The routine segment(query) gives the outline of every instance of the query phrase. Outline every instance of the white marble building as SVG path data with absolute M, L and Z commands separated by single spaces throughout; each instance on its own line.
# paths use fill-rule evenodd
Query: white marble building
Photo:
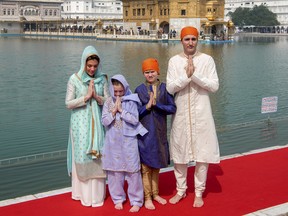
M 0 28 L 1 32 L 16 33 L 21 33 L 26 22 L 42 22 L 60 20 L 61 18 L 61 5 L 63 2 L 63 0 L 0 0 Z
M 224 13 L 226 17 L 227 21 L 230 18 L 226 16 L 229 12 L 234 12 L 238 7 L 253 8 L 255 5 L 260 6 L 258 5 L 263 5 L 267 6 L 268 9 L 277 15 L 277 20 L 280 22 L 281 26 L 288 26 L 288 0 L 265 0 L 267 1 L 259 0 L 226 0 L 225 3 L 225 9 Z
M 62 5 L 62 16 L 63 18 L 82 19 L 122 19 L 123 17 L 123 12 L 122 1 L 118 0 L 64 0 L 64 2 Z
M 29 29 L 38 30 L 38 28 L 44 28 L 46 29 L 51 27 L 51 22 L 55 21 L 53 25 L 58 25 L 57 20 L 63 22 L 66 20 L 79 20 L 78 25 L 94 25 L 95 21 L 101 21 L 103 27 L 108 26 L 115 25 L 119 27 L 123 25 L 123 12 L 122 1 L 118 0 L 0 0 L 0 27 L 1 33 L 21 33 L 25 25 L 29 25 Z M 50 20 L 50 24 L 43 25 L 44 22 L 48 23 Z M 82 21 L 86 19 L 86 23 Z M 112 21 L 117 19 L 119 21 Z M 39 23 L 42 23 L 41 27 Z

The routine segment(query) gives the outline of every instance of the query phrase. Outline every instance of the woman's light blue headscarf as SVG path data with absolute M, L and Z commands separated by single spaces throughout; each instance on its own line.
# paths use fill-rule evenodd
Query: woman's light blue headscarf
M 98 79 L 101 78 L 103 79 L 102 66 L 101 62 L 101 58 L 100 58 L 99 54 L 95 48 L 96 47 L 91 46 L 87 46 L 84 50 L 82 54 L 81 63 L 80 69 L 77 74 L 81 79 L 83 82 L 89 85 L 90 80 L 94 78 L 94 82 L 100 81 L 102 81 Z M 96 55 L 99 57 L 100 61 L 96 71 L 93 78 L 92 78 L 87 74 L 85 70 L 86 64 L 86 59 L 92 55 Z

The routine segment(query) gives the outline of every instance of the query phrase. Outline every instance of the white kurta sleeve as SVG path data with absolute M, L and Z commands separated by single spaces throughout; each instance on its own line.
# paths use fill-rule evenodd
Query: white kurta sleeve
M 183 68 L 177 68 L 177 67 L 174 60 L 172 59 L 170 59 L 168 65 L 167 77 L 166 84 L 166 88 L 169 93 L 173 95 L 174 94 L 185 88 L 190 82 L 192 78 L 188 78 L 186 73 L 185 68 L 184 70 L 185 65 L 179 65 L 180 67 L 182 66 Z
M 66 106 L 68 109 L 72 109 L 84 106 L 86 104 L 84 100 L 84 96 L 82 96 L 78 98 L 76 98 L 76 87 L 72 84 L 70 80 L 69 80 L 67 85 L 67 89 L 65 102 Z
M 215 92 L 218 90 L 219 86 L 219 82 L 217 73 L 215 63 L 212 57 L 209 57 L 208 61 L 207 59 L 207 64 L 203 67 L 201 67 L 201 71 L 198 71 L 197 68 L 192 76 L 192 81 L 201 87 L 205 89 L 210 92 Z

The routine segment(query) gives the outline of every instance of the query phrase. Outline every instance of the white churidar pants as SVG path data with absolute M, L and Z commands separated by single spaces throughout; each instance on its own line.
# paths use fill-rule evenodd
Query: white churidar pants
M 208 163 L 196 162 L 194 177 L 195 195 L 198 197 L 202 197 L 202 195 L 206 187 L 207 174 L 209 165 Z M 174 164 L 174 172 L 176 180 L 176 186 L 177 194 L 181 196 L 182 196 L 186 193 L 187 185 L 187 175 L 188 165 L 186 164 Z

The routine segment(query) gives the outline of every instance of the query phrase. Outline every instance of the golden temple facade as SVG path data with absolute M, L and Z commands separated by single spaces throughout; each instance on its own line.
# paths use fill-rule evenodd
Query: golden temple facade
M 123 14 L 124 28 L 136 29 L 134 28 L 149 30 L 157 30 L 161 29 L 162 32 L 168 34 L 172 30 L 180 31 L 182 27 L 189 25 L 195 26 L 200 31 L 205 31 L 205 27 L 210 26 L 210 27 L 214 26 L 215 30 L 228 23 L 224 21 L 224 10 L 225 0 L 123 0 Z

